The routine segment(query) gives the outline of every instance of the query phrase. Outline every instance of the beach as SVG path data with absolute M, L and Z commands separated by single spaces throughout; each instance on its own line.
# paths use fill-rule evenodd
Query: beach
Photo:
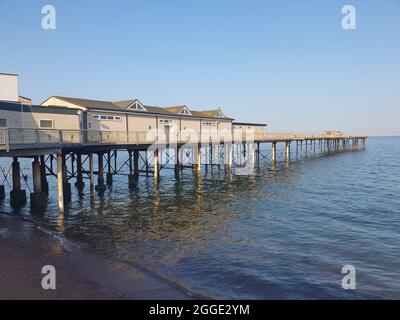
M 136 268 L 120 263 L 89 254 L 79 246 L 70 242 L 18 217 L 9 216 L 0 213 L 0 299 L 32 299 L 36 300 L 49 299 L 188 299 L 192 297 L 183 290 L 169 283 Z M 41 285 L 43 275 L 41 271 L 44 265 L 53 265 L 56 270 L 56 290 L 44 290 Z

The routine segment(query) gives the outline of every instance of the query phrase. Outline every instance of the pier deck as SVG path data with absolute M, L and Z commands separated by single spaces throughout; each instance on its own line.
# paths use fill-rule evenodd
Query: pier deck
M 203 132 L 199 135 L 188 132 L 170 133 L 167 137 L 164 132 L 131 132 L 115 131 L 24 129 L 2 128 L 0 132 L 0 157 L 14 158 L 8 173 L 0 166 L 4 179 L 10 189 L 10 200 L 13 207 L 24 206 L 27 200 L 26 191 L 22 189 L 21 182 L 22 173 L 19 158 L 32 158 L 32 173 L 33 191 L 30 195 L 31 207 L 41 209 L 46 201 L 45 194 L 49 192 L 47 176 L 57 177 L 58 205 L 60 212 L 64 212 L 64 202 L 71 199 L 70 179 L 76 179 L 75 186 L 81 191 L 85 185 L 84 179 L 89 180 L 91 194 L 96 190 L 101 194 L 112 184 L 113 176 L 122 174 L 123 169 L 127 169 L 129 187 L 135 187 L 140 174 L 154 177 L 156 184 L 161 169 L 165 169 L 169 165 L 173 165 L 176 177 L 184 169 L 190 168 L 199 174 L 201 166 L 224 166 L 226 172 L 231 173 L 234 166 L 238 175 L 251 174 L 255 164 L 268 157 L 273 162 L 277 162 L 277 143 L 285 143 L 284 153 L 285 159 L 289 162 L 291 143 L 296 142 L 296 153 L 303 153 L 303 144 L 307 155 L 310 149 L 313 153 L 326 151 L 328 153 L 357 150 L 359 146 L 365 147 L 367 136 L 332 136 L 313 134 L 283 134 L 244 132 L 240 131 L 214 132 Z M 128 153 L 127 160 L 121 165 L 117 163 L 117 154 L 120 150 Z M 263 143 L 271 143 L 271 152 L 266 155 L 262 154 L 260 147 Z M 0 185 L 0 201 L 5 199 L 5 185 Z M 94 170 L 94 155 L 97 155 L 97 171 Z M 8 181 L 8 176 L 12 176 L 12 183 Z M 95 187 L 95 175 L 97 175 L 97 184 Z

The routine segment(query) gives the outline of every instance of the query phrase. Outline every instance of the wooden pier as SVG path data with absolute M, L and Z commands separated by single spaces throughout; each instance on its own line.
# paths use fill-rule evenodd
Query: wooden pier
M 8 181 L 8 173 L 1 167 L 4 178 L 3 185 L 0 185 L 0 201 L 4 201 L 6 195 L 4 183 L 10 188 L 10 197 L 11 205 L 16 208 L 24 206 L 27 201 L 27 196 L 21 185 L 21 171 L 19 158 L 32 158 L 32 171 L 33 189 L 30 195 L 30 203 L 33 208 L 41 208 L 45 200 L 45 194 L 49 192 L 47 177 L 57 178 L 58 205 L 59 211 L 64 212 L 65 203 L 71 200 L 71 179 L 75 179 L 75 187 L 79 190 L 86 188 L 85 180 L 89 181 L 89 189 L 92 194 L 96 191 L 101 195 L 113 182 L 113 176 L 122 174 L 123 169 L 128 169 L 128 187 L 135 187 L 140 176 L 153 177 L 157 181 L 161 170 L 172 167 L 177 177 L 182 170 L 189 168 L 198 174 L 202 167 L 214 166 L 223 167 L 228 174 L 246 168 L 250 170 L 263 159 L 267 158 L 274 162 L 278 161 L 277 144 L 284 144 L 284 160 L 290 161 L 291 149 L 295 147 L 297 154 L 308 153 L 332 153 L 350 151 L 365 147 L 367 136 L 338 136 L 332 137 L 324 135 L 280 134 L 231 132 L 223 135 L 212 133 L 205 134 L 200 137 L 183 132 L 172 134 L 166 138 L 164 133 L 152 132 L 101 131 L 91 130 L 63 130 L 17 129 L 0 129 L 0 157 L 13 158 L 10 170 L 11 182 Z M 127 152 L 127 160 L 121 165 L 116 164 L 119 152 Z M 261 150 L 261 144 L 270 144 L 270 152 L 263 154 Z M 94 171 L 96 158 L 98 170 Z

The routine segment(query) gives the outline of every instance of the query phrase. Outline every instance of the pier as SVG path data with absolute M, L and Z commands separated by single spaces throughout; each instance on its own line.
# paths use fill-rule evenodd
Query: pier
M 58 207 L 60 212 L 64 212 L 66 202 L 71 200 L 71 180 L 75 181 L 74 185 L 79 191 L 88 186 L 91 194 L 97 192 L 101 195 L 113 182 L 113 175 L 126 175 L 128 188 L 135 188 L 139 177 L 153 177 L 156 183 L 163 169 L 172 169 L 177 178 L 184 169 L 190 169 L 195 174 L 199 174 L 203 168 L 216 166 L 228 174 L 245 174 L 249 172 L 265 158 L 273 162 L 280 161 L 277 149 L 278 143 L 284 147 L 283 160 L 290 161 L 292 152 L 300 155 L 323 153 L 331 154 L 341 152 L 353 151 L 365 148 L 367 136 L 333 136 L 313 134 L 281 134 L 244 132 L 240 129 L 222 133 L 214 132 L 202 132 L 201 136 L 188 132 L 172 132 L 167 135 L 163 132 L 84 130 L 60 130 L 5 128 L 0 130 L 0 157 L 13 159 L 9 170 L 1 168 L 4 179 L 0 186 L 0 202 L 6 199 L 6 185 L 10 190 L 10 201 L 12 207 L 18 208 L 26 205 L 28 198 L 26 192 L 22 187 L 21 178 L 20 158 L 32 158 L 32 174 L 33 188 L 29 196 L 31 208 L 41 208 L 46 200 L 45 195 L 50 192 L 47 178 L 57 178 Z M 127 152 L 127 160 L 118 165 L 117 158 L 121 152 Z M 95 170 L 95 161 L 97 161 L 97 170 Z M 271 151 L 266 153 L 266 149 Z

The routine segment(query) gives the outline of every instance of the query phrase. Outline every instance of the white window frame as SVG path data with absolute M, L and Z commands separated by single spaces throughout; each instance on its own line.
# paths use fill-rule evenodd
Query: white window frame
M 226 117 L 222 111 L 220 110 L 218 110 L 217 115 L 216 113 L 215 117 L 222 118 L 226 118 Z
M 41 129 L 45 129 L 49 130 L 50 129 L 54 129 L 54 120 L 52 119 L 39 119 L 39 128 Z M 42 127 L 41 122 L 43 121 L 50 121 L 52 123 L 51 127 Z
M 186 107 L 183 107 L 181 111 L 178 113 L 181 114 L 192 115 L 192 114 L 189 109 L 185 106 Z
M 176 123 L 176 120 L 170 119 L 160 119 L 159 122 L 161 124 L 172 124 Z
M 94 120 L 103 121 L 121 121 L 121 116 L 117 116 L 102 114 L 93 114 L 92 117 Z
M 205 126 L 216 126 L 216 122 L 214 121 L 202 121 L 202 125 Z
M 140 102 L 141 101 L 136 100 L 136 101 L 132 103 L 132 104 L 127 107 L 127 109 L 131 110 L 142 111 L 147 111 L 144 107 Z

